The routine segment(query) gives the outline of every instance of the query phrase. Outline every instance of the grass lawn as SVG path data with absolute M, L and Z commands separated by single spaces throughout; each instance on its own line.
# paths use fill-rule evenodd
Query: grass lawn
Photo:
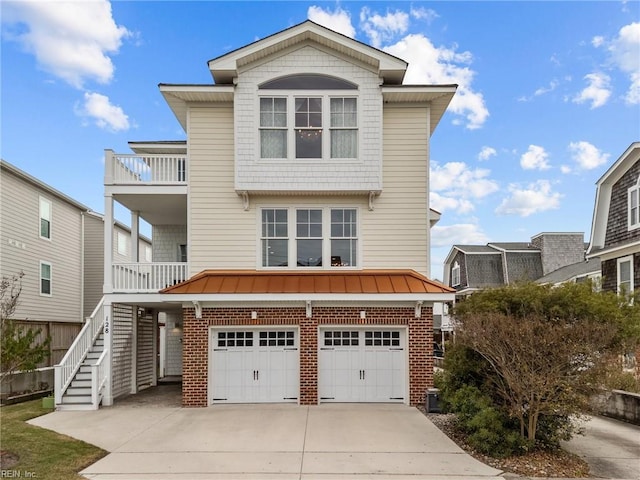
M 104 456 L 109 452 L 82 441 L 74 439 L 58 433 L 27 424 L 27 420 L 51 412 L 51 409 L 43 409 L 41 399 L 18 404 L 0 407 L 0 450 L 14 454 L 19 457 L 17 464 L 9 467 L 3 466 L 1 471 L 5 477 L 8 472 L 17 478 L 35 478 L 51 480 L 76 480 L 84 478 L 76 473 Z

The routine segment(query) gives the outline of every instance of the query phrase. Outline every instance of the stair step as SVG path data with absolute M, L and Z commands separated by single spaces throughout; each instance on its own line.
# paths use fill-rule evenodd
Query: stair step
M 89 395 L 78 395 L 70 396 L 64 395 L 62 399 L 62 403 L 65 404 L 91 404 L 91 396 Z
M 87 380 L 91 380 L 91 373 L 89 372 L 85 372 L 79 371 L 74 377 L 74 382 L 75 380 L 82 381 Z M 81 367 L 81 371 L 82 369 L 84 367 Z
M 97 359 L 101 356 L 102 352 L 103 351 L 92 351 L 92 350 L 88 352 L 86 358 L 89 359 Z
M 65 393 L 65 396 L 84 396 L 88 395 L 90 398 L 91 394 L 91 388 L 90 386 L 88 387 L 69 387 Z
M 69 386 L 72 388 L 91 388 L 91 380 L 90 375 L 86 378 L 79 379 L 77 375 L 76 376 Z

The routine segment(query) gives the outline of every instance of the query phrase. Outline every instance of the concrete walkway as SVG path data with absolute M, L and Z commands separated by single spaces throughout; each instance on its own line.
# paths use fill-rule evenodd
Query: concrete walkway
M 501 472 L 481 463 L 465 453 L 415 408 L 402 405 L 336 404 L 307 407 L 292 405 L 225 405 L 196 409 L 162 407 L 116 406 L 88 412 L 56 412 L 33 419 L 29 423 L 86 441 L 107 450 L 110 454 L 81 472 L 85 477 L 97 480 L 204 479 L 313 479 L 334 480 L 347 478 L 386 480 L 445 478 L 449 480 L 486 480 L 500 478 Z
M 640 480 L 640 427 L 613 419 L 604 417 L 590 417 L 584 428 L 584 435 L 577 435 L 568 442 L 563 443 L 564 449 L 581 457 L 589 464 L 591 475 L 595 477 L 618 479 L 625 479 Z

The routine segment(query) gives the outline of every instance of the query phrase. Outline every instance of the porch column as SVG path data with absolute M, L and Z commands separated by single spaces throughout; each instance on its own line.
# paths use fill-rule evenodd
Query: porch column
M 112 311 L 112 302 L 105 297 L 103 305 L 103 312 L 104 318 L 103 333 L 104 349 L 108 352 L 106 357 L 107 379 L 105 386 L 102 402 L 102 406 L 111 406 L 113 403 L 113 392 L 112 388 L 113 376 L 113 351 L 112 332 L 113 328 Z
M 131 319 L 132 323 L 131 356 L 131 378 L 130 393 L 133 394 L 137 393 L 137 343 L 138 331 L 137 333 L 139 309 L 137 305 L 133 305 L 132 317 Z
M 159 314 L 157 310 L 154 309 L 153 314 L 153 334 L 152 338 L 153 344 L 153 365 L 152 386 L 156 386 L 158 383 L 158 336 L 159 332 L 158 319 Z
M 131 211 L 131 262 L 136 263 L 140 262 L 139 257 L 139 211 Z
M 112 195 L 109 193 L 105 193 L 104 235 L 104 274 L 103 293 L 113 293 L 113 246 L 114 208 L 114 203 Z

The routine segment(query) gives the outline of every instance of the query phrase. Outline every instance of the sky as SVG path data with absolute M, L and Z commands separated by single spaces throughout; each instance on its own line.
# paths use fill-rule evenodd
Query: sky
M 2 158 L 96 211 L 103 213 L 104 149 L 129 154 L 128 141 L 183 140 L 186 135 L 158 90 L 158 83 L 212 84 L 206 61 L 309 19 L 410 62 L 404 84 L 459 84 L 458 90 L 431 139 L 430 204 L 443 215 L 432 231 L 431 277 L 443 279 L 443 263 L 453 244 L 485 244 L 489 242 L 526 242 L 540 232 L 583 232 L 589 242 L 595 197 L 595 183 L 634 141 L 640 141 L 640 1 L 430 1 L 250 2 L 198 1 L 0 1 L 1 30 L 1 69 L 0 154 Z M 118 219 L 129 224 L 127 211 L 117 210 Z

